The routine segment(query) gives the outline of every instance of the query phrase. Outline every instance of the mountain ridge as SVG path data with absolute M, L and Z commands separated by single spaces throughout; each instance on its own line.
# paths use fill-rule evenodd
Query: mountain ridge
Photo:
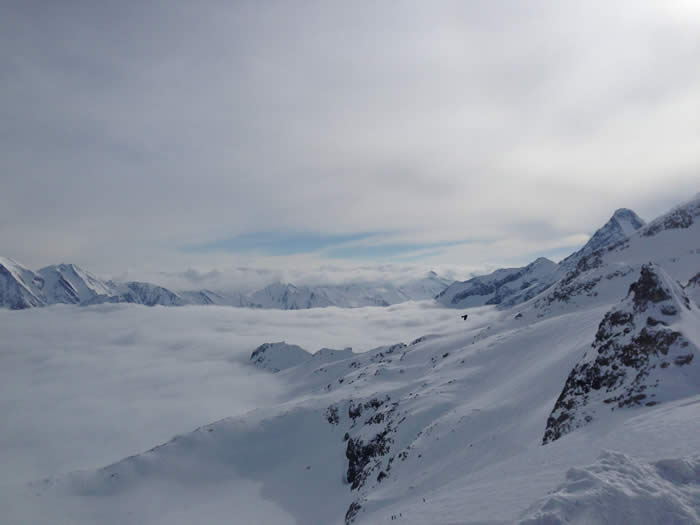
M 220 292 L 207 289 L 176 291 L 149 282 L 102 280 L 75 264 L 65 263 L 47 266 L 35 272 L 8 258 L 0 258 L 0 308 L 21 309 L 59 304 L 70 304 L 86 306 L 107 303 L 127 303 L 157 306 L 210 305 L 289 310 L 334 306 L 348 308 L 370 306 L 387 306 L 407 301 L 429 299 L 452 282 L 442 278 L 434 272 L 428 272 L 426 276 L 398 285 L 387 283 L 357 283 L 309 286 L 278 282 L 247 294 L 236 292 Z

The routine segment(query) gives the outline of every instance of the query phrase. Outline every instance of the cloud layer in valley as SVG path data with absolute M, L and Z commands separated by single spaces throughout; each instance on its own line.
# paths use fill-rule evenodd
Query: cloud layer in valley
M 246 364 L 252 350 L 264 342 L 285 340 L 314 352 L 322 347 L 352 347 L 357 351 L 416 338 L 426 333 L 443 332 L 463 326 L 456 312 L 446 311 L 427 301 L 380 308 L 339 309 L 331 308 L 295 311 L 280 311 L 214 307 L 151 308 L 132 305 L 104 305 L 92 307 L 55 306 L 16 312 L 0 310 L 0 401 L 4 424 L 0 433 L 0 462 L 3 466 L 0 485 L 29 481 L 79 469 L 96 468 L 151 447 L 198 426 L 281 401 L 286 388 L 272 375 L 259 372 Z M 469 316 L 472 324 L 481 322 L 479 313 Z

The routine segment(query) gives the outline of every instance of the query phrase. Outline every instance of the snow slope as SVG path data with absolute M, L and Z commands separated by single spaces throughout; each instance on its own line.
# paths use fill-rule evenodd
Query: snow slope
M 540 258 L 524 267 L 500 269 L 488 275 L 475 277 L 467 281 L 453 284 L 436 296 L 436 300 L 445 306 L 456 308 L 464 308 L 494 304 L 514 304 L 523 300 L 514 298 L 528 298 L 533 297 L 551 285 L 553 276 L 557 268 L 557 264 L 545 258 Z
M 536 296 L 512 309 L 484 306 L 471 309 L 468 322 L 409 341 L 386 344 L 362 353 L 325 349 L 312 354 L 293 344 L 263 344 L 252 353 L 250 365 L 269 370 L 287 389 L 280 404 L 211 423 L 156 447 L 99 469 L 65 474 L 31 484 L 13 497 L 6 513 L 17 523 L 41 522 L 57 516 L 70 523 L 189 523 L 195 520 L 221 524 L 237 520 L 235 493 L 257 494 L 266 502 L 258 515 L 247 506 L 245 519 L 259 523 L 350 524 L 396 522 L 411 524 L 559 523 L 622 524 L 634 517 L 640 523 L 695 523 L 700 509 L 696 455 L 700 445 L 700 314 L 679 283 L 688 283 L 700 268 L 697 215 L 692 200 L 616 243 L 584 254 L 569 273 Z
M 600 412 L 632 406 L 653 406 L 659 403 L 692 396 L 700 390 L 700 366 L 693 362 L 696 354 L 700 353 L 700 314 L 681 289 L 663 270 L 652 264 L 642 266 L 639 278 L 630 287 L 628 295 L 622 302 L 607 313 L 600 324 L 591 348 L 572 370 L 548 420 L 543 442 L 548 443 L 575 429 L 596 419 Z
M 566 471 L 575 465 L 592 463 L 603 448 L 618 450 L 646 461 L 692 454 L 700 444 L 699 396 L 646 408 L 645 415 L 631 407 L 617 411 L 605 420 L 595 421 L 546 446 L 540 445 L 547 418 L 567 375 L 593 341 L 605 307 L 560 315 L 524 325 L 505 313 L 486 308 L 472 312 L 476 324 L 466 330 L 418 339 L 415 343 L 387 345 L 358 355 L 345 351 L 324 351 L 312 356 L 290 345 L 268 345 L 277 355 L 268 363 L 288 386 L 287 403 L 213 423 L 152 450 L 98 470 L 61 476 L 31 485 L 32 507 L 28 513 L 57 512 L 74 523 L 118 523 L 127 518 L 134 523 L 186 523 L 197 515 L 208 516 L 208 523 L 224 523 L 236 514 L 205 514 L 208 508 L 220 509 L 229 500 L 221 493 L 237 488 L 243 479 L 254 484 L 281 515 L 271 518 L 266 509 L 257 523 L 380 523 L 398 520 L 403 523 L 511 523 L 533 502 L 562 480 Z M 277 366 L 286 349 L 292 351 L 287 367 Z M 672 439 L 667 439 L 667 430 L 675 425 Z
M 534 505 L 519 525 L 563 525 L 567 523 L 633 523 L 637 525 L 654 525 L 661 524 L 692 525 L 700 523 L 700 456 L 685 458 L 660 460 L 649 464 L 620 453 L 605 451 L 595 463 L 589 466 L 570 469 L 566 474 L 566 481 L 553 493 Z
M 43 281 L 32 272 L 18 263 L 8 258 L 0 257 L 0 305 L 15 310 L 45 305 L 41 290 L 43 286 Z
M 622 242 L 644 226 L 645 222 L 630 209 L 617 209 L 605 225 L 596 231 L 581 249 L 573 253 L 557 264 L 545 258 L 539 258 L 525 267 L 500 269 L 488 275 L 478 276 L 466 281 L 454 283 L 436 296 L 436 300 L 445 306 L 455 308 L 465 308 L 487 304 L 496 304 L 508 307 L 528 301 L 548 288 L 576 268 L 580 260 L 590 254 Z
M 44 281 L 42 292 L 47 304 L 63 303 L 70 304 L 80 304 L 87 303 L 98 297 L 110 296 L 114 294 L 113 287 L 97 278 L 88 272 L 73 264 L 61 264 L 44 267 L 37 272 Z
M 626 295 L 630 285 L 635 281 L 642 265 L 651 262 L 661 266 L 675 282 L 688 283 L 697 273 L 700 266 L 700 195 L 688 202 L 677 207 L 640 229 L 630 237 L 613 245 L 593 251 L 579 260 L 574 268 L 538 297 L 521 306 L 526 317 L 528 312 L 540 317 L 563 311 L 572 311 L 590 306 L 613 303 Z
M 615 211 L 613 215 L 605 225 L 595 232 L 583 247 L 560 262 L 560 265 L 568 270 L 575 267 L 579 260 L 583 257 L 593 252 L 616 244 L 630 237 L 638 230 L 644 226 L 645 223 L 634 211 L 623 208 Z

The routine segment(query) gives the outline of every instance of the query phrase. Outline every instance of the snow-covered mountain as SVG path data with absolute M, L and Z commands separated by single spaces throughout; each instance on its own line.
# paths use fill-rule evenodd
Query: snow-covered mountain
M 678 283 L 689 283 L 697 273 L 700 266 L 700 193 L 695 198 L 677 207 L 638 230 L 631 236 L 615 244 L 598 249 L 580 258 L 574 268 L 534 300 L 523 306 L 524 310 L 533 312 L 539 317 L 550 315 L 554 312 L 573 311 L 582 307 L 612 303 L 627 294 L 629 287 L 636 279 L 641 266 L 650 262 L 657 264 Z
M 453 284 L 436 296 L 436 300 L 445 306 L 456 308 L 465 308 L 477 306 L 511 303 L 515 296 L 521 301 L 533 297 L 551 285 L 558 265 L 547 258 L 539 258 L 525 267 L 500 269 L 488 275 L 475 277 L 466 281 Z
M 622 208 L 615 211 L 613 215 L 601 228 L 596 231 L 582 248 L 567 257 L 557 264 L 545 258 L 539 258 L 525 267 L 500 269 L 488 275 L 478 276 L 463 282 L 455 282 L 436 296 L 436 300 L 445 306 L 453 308 L 465 308 L 489 304 L 495 304 L 508 307 L 528 301 L 574 270 L 580 260 L 590 254 L 622 242 L 645 225 L 644 221 L 631 210 Z
M 41 291 L 43 286 L 43 282 L 40 277 L 18 263 L 8 258 L 0 257 L 0 306 L 16 310 L 38 306 L 42 306 L 44 302 Z
M 369 306 L 384 306 L 412 300 L 421 300 L 432 298 L 452 282 L 438 276 L 435 272 L 430 272 L 423 278 L 411 280 L 399 286 L 386 282 L 373 282 L 312 286 L 296 286 L 290 283 L 274 283 L 248 294 L 233 291 L 221 292 L 206 290 L 174 291 L 155 284 L 137 281 L 119 282 L 108 280 L 101 280 L 85 270 L 73 264 L 63 264 L 48 266 L 35 273 L 12 260 L 0 257 L 0 307 L 19 309 L 62 303 L 67 304 L 90 305 L 105 303 L 132 303 L 150 306 L 212 305 L 292 310 L 332 306 L 345 308 Z
M 64 303 L 69 304 L 86 304 L 99 297 L 111 296 L 115 293 L 113 286 L 100 280 L 88 272 L 73 264 L 61 264 L 44 267 L 37 272 L 44 282 L 42 293 L 46 304 Z
M 252 351 L 251 365 L 273 374 L 288 388 L 279 405 L 209 424 L 147 451 L 99 469 L 69 474 L 33 484 L 25 496 L 35 512 L 43 501 L 49 518 L 59 505 L 66 522 L 188 523 L 200 518 L 204 509 L 217 509 L 208 522 L 229 522 L 237 509 L 228 503 L 237 479 L 247 479 L 277 511 L 271 523 L 349 524 L 397 522 L 409 524 L 497 524 L 548 525 L 570 523 L 697 524 L 700 520 L 700 456 L 700 310 L 688 299 L 700 269 L 700 196 L 625 237 L 582 254 L 573 269 L 535 296 L 512 308 L 476 307 L 465 324 L 455 316 L 455 329 L 406 342 L 384 345 L 362 353 L 325 348 L 313 354 L 289 343 L 267 343 Z M 518 281 L 527 282 L 522 274 L 497 288 Z
M 48 266 L 38 271 L 34 272 L 7 258 L 0 258 L 0 305 L 12 309 L 19 309 L 56 304 L 65 304 L 88 305 L 107 303 L 130 303 L 148 305 L 179 306 L 191 302 L 176 293 L 162 287 L 149 283 L 130 281 L 122 283 L 101 280 L 83 269 L 73 264 L 63 264 Z
M 313 289 L 309 287 L 297 287 L 291 284 L 278 283 L 274 283 L 250 295 L 251 304 L 257 307 L 264 308 L 272 308 L 290 310 L 324 307 L 333 305 L 332 301 L 321 291 Z
M 628 238 L 645 225 L 645 222 L 634 211 L 624 208 L 615 211 L 613 215 L 605 225 L 596 231 L 582 248 L 567 257 L 560 262 L 560 266 L 568 270 L 575 267 L 579 260 L 583 257 L 593 252 L 616 244 Z

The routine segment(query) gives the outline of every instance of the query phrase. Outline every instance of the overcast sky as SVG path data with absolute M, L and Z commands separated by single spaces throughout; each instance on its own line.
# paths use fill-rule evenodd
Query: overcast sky
M 700 190 L 700 8 L 696 1 L 402 2 L 398 1 L 200 2 L 121 2 L 3 0 L 0 4 L 0 253 L 33 267 L 64 261 L 79 263 L 98 273 L 232 267 L 343 267 L 380 264 L 453 265 L 475 268 L 527 262 L 537 255 L 561 257 L 580 244 L 619 207 L 631 207 L 647 220 Z

